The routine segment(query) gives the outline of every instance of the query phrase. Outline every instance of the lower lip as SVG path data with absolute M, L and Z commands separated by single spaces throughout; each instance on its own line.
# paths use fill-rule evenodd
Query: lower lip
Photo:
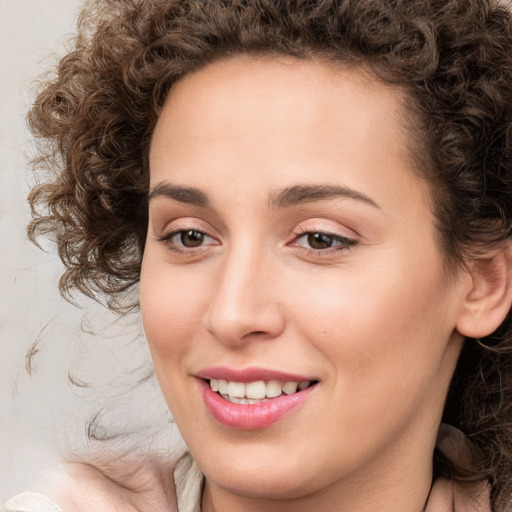
M 306 401 L 317 386 L 314 385 L 300 392 L 289 395 L 284 395 L 254 404 L 239 404 L 230 402 L 224 399 L 211 389 L 208 383 L 200 379 L 199 381 L 204 402 L 208 410 L 214 419 L 221 424 L 227 427 L 244 430 L 251 430 L 262 429 L 278 422 L 291 414 Z

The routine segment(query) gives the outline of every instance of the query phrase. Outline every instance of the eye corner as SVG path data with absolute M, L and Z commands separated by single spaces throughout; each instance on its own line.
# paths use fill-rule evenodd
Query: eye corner
M 166 251 L 175 256 L 186 258 L 196 258 L 199 256 L 206 255 L 211 248 L 222 244 L 220 240 L 207 229 L 201 226 L 184 223 L 171 223 L 162 233 L 155 236 L 156 242 L 164 246 Z
M 347 236 L 333 230 L 319 228 L 299 226 L 292 236 L 292 239 L 286 243 L 287 246 L 296 248 L 304 252 L 308 256 L 321 257 L 341 255 L 339 254 L 347 251 L 359 243 L 357 238 Z

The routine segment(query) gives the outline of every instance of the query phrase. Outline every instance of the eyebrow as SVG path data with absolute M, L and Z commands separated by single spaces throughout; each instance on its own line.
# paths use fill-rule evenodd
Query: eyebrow
M 359 192 L 344 186 L 334 185 L 297 185 L 285 188 L 270 195 L 268 201 L 268 205 L 269 209 L 284 208 L 327 199 L 340 198 L 338 197 L 356 200 L 380 209 L 380 206 L 371 198 Z M 179 202 L 207 208 L 211 207 L 211 203 L 207 195 L 199 189 L 192 187 L 185 187 L 163 182 L 157 185 L 150 190 L 148 196 L 148 202 L 159 197 L 165 197 Z
M 296 205 L 328 199 L 338 198 L 338 197 L 351 199 L 359 201 L 380 209 L 380 206 L 371 198 L 357 191 L 343 186 L 335 185 L 295 185 L 297 186 L 288 187 L 271 195 L 268 202 L 269 208 L 285 208 Z
M 148 198 L 148 202 L 158 197 L 165 197 L 179 202 L 202 207 L 210 207 L 211 205 L 207 195 L 197 188 L 172 185 L 168 183 L 159 183 L 149 191 Z

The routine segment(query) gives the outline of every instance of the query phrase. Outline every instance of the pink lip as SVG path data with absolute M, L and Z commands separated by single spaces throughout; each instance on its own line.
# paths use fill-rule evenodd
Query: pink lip
M 226 367 L 213 367 L 203 369 L 196 373 L 196 377 L 203 379 L 222 379 L 230 381 L 243 383 L 252 382 L 260 380 L 268 381 L 273 380 L 284 382 L 297 382 L 317 380 L 315 377 L 301 375 L 266 369 L 258 368 L 235 369 Z
M 267 427 L 290 415 L 308 399 L 318 386 L 314 385 L 302 391 L 289 395 L 284 395 L 254 404 L 239 404 L 229 402 L 210 389 L 209 383 L 204 380 L 212 378 L 229 380 L 237 382 L 249 382 L 259 380 L 277 380 L 283 382 L 293 381 L 298 382 L 312 379 L 302 376 L 267 370 L 255 369 L 235 370 L 224 368 L 211 368 L 199 372 L 197 381 L 206 407 L 214 420 L 223 425 L 230 428 L 245 430 L 255 430 Z

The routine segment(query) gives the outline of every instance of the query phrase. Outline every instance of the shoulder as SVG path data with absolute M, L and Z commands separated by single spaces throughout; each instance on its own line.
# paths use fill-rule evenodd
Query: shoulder
M 67 463 L 62 465 L 61 470 L 48 481 L 36 492 L 27 492 L 10 499 L 0 510 L 0 512 L 88 512 L 100 510 L 104 512 L 152 512 L 156 510 L 165 510 L 171 512 L 177 512 L 176 495 L 174 483 L 174 464 L 168 464 L 158 461 L 132 457 L 105 461 L 96 460 L 92 463 Z

